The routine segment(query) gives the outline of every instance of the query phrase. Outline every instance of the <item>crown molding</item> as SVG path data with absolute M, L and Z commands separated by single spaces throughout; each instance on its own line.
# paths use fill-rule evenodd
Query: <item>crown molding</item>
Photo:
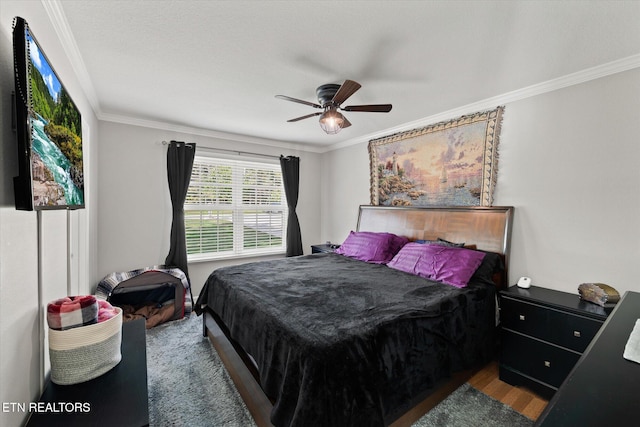
M 165 122 L 136 118 L 128 116 L 104 113 L 101 113 L 98 117 L 99 120 L 103 121 L 150 128 L 158 130 L 181 133 L 198 136 L 221 139 L 228 141 L 240 142 L 291 150 L 296 150 L 305 152 L 320 153 L 325 152 L 324 147 L 318 147 L 309 145 L 292 143 L 240 134 L 219 131 L 188 126 L 178 125 Z
M 56 33 L 78 79 L 82 90 L 97 117 L 100 112 L 99 101 L 89 74 L 65 15 L 62 6 L 58 0 L 41 0 L 44 9 Z
M 503 105 L 543 94 L 640 67 L 640 54 L 607 63 L 547 81 L 459 107 L 420 119 L 380 131 L 326 146 L 315 146 L 299 144 L 286 143 L 279 141 L 251 136 L 171 124 L 163 122 L 133 118 L 128 116 L 101 113 L 97 115 L 99 120 L 107 121 L 178 132 L 242 142 L 264 145 L 281 148 L 294 149 L 307 152 L 324 153 L 370 141 L 378 138 L 444 121 L 473 112 L 491 109 L 499 105 Z
M 324 152 L 331 151 L 358 144 L 382 137 L 444 121 L 473 112 L 491 109 L 499 105 L 504 105 L 586 82 L 640 67 L 640 54 L 637 54 L 567 75 L 496 96 L 420 119 L 378 132 L 362 136 L 328 146 Z

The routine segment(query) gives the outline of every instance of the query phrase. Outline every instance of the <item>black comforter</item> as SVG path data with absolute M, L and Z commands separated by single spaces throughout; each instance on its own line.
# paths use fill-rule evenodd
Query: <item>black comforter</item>
M 199 298 L 197 308 L 204 304 L 222 319 L 232 336 L 255 360 L 259 371 L 261 385 L 267 396 L 275 402 L 270 420 L 276 426 L 381 426 L 411 407 L 415 398 L 451 373 L 489 360 L 493 352 L 495 325 L 495 286 L 473 282 L 466 288 L 461 289 L 394 270 L 383 265 L 370 264 L 334 254 L 315 254 L 287 259 L 252 263 L 217 269 L 209 277 Z

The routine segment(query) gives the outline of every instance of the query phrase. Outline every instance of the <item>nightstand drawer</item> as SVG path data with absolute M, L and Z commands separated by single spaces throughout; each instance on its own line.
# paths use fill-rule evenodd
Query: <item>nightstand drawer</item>
M 531 303 L 507 298 L 502 298 L 501 317 L 503 327 L 518 332 L 525 334 L 580 352 L 584 351 L 601 326 L 603 322 L 574 314 L 559 311 L 551 308 L 539 306 Z
M 548 310 L 536 305 L 503 297 L 501 301 L 500 315 L 502 327 L 506 328 L 529 335 L 544 339 L 546 339 L 549 332 L 548 327 L 549 323 L 548 316 Z
M 502 330 L 503 348 L 501 359 L 501 363 L 506 366 L 554 387 L 559 387 L 580 357 L 581 355 L 513 332 Z
M 563 321 L 566 327 L 554 329 L 554 335 L 557 342 L 561 345 L 579 352 L 583 352 L 588 346 L 599 330 L 604 323 L 596 320 L 574 315 L 564 315 Z M 561 316 L 561 313 L 556 314 Z

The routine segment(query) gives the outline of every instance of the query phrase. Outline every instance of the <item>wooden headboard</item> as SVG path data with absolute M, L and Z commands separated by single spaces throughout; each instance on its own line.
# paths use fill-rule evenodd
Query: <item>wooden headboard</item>
M 513 213 L 514 207 L 401 207 L 373 206 L 361 205 L 359 211 L 357 231 L 365 231 L 388 232 L 407 237 L 411 240 L 423 239 L 428 240 L 435 240 L 439 238 L 454 242 L 463 242 L 467 245 L 476 245 L 477 249 L 499 253 L 504 255 L 505 269 L 500 287 L 507 286 L 510 241 Z

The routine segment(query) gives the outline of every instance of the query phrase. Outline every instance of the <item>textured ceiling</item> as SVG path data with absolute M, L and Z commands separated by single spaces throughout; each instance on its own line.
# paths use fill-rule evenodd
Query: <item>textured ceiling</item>
M 602 1 L 357 1 L 92 1 L 62 0 L 51 2 L 54 19 L 69 35 L 66 45 L 79 53 L 78 68 L 87 74 L 80 77 L 100 119 L 125 122 L 160 123 L 170 126 L 235 134 L 306 145 L 309 149 L 320 149 L 379 136 L 417 123 L 422 119 L 613 62 L 631 58 L 632 68 L 640 65 L 640 2 Z M 307 106 L 276 99 L 277 93 L 316 102 L 315 87 L 327 83 L 340 83 L 348 78 L 363 85 L 345 104 L 393 103 L 391 113 L 344 112 L 353 125 L 336 135 L 327 135 L 320 129 L 316 117 L 294 123 L 285 120 L 318 111 Z

